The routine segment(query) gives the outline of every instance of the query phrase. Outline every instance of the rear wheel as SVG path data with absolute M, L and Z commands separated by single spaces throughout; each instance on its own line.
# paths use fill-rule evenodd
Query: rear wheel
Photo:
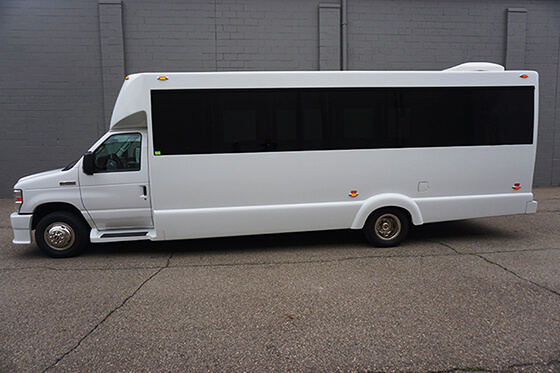
M 40 220 L 36 227 L 35 236 L 36 242 L 40 249 L 48 255 L 54 258 L 60 258 L 76 256 L 83 252 L 89 241 L 89 230 L 78 216 L 72 213 L 63 211 L 48 214 Z
M 399 245 L 407 236 L 409 228 L 409 219 L 407 215 L 403 210 L 395 208 L 383 208 L 372 213 L 367 220 L 363 229 L 366 237 L 373 246 L 380 247 L 390 247 Z

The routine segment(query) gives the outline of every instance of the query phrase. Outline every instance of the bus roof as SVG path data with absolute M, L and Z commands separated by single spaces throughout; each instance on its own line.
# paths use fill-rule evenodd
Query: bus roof
M 150 105 L 149 91 L 154 90 L 183 89 L 246 89 L 301 88 L 382 87 L 441 87 L 464 86 L 503 86 L 538 85 L 538 73 L 531 71 L 506 71 L 503 66 L 491 63 L 469 62 L 441 71 L 271 71 L 203 72 L 135 73 L 126 77 L 116 102 L 111 119 L 110 128 L 145 127 Z

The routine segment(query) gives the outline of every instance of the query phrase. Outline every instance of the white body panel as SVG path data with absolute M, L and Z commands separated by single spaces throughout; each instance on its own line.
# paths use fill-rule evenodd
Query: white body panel
M 80 162 L 63 176 L 51 174 L 20 180 L 15 188 L 24 190 L 24 201 L 20 214 L 31 214 L 40 205 L 49 201 L 67 202 L 82 213 L 92 228 L 91 241 L 96 242 L 141 239 L 161 240 L 348 228 L 361 229 L 372 211 L 387 206 L 400 207 L 408 211 L 414 224 L 488 216 L 531 213 L 537 209 L 531 191 L 536 149 L 538 106 L 538 73 L 528 71 L 502 71 L 498 68 L 479 64 L 438 72 L 272 72 L 135 74 L 126 80 L 116 102 L 111 121 L 111 130 L 90 149 L 94 149 L 111 134 L 128 131 L 142 133 L 142 172 L 84 175 Z M 512 145 L 349 150 L 154 156 L 150 93 L 151 89 L 288 88 L 355 87 L 415 87 L 518 86 L 535 86 L 534 132 L 532 145 Z M 26 242 L 25 225 L 32 224 L 16 217 L 11 221 L 18 226 L 18 243 Z M 59 184 L 63 177 L 75 180 L 77 185 L 62 188 Z M 513 184 L 519 184 L 521 188 L 514 191 Z M 357 191 L 357 196 L 350 196 L 350 191 Z M 168 80 L 157 80 L 164 75 Z
M 141 167 L 139 171 L 127 172 L 119 172 L 97 173 L 90 175 L 79 172 L 80 187 L 83 204 L 97 229 L 104 230 L 146 228 L 153 227 L 151 203 L 149 196 L 149 184 L 147 148 L 147 134 L 145 130 L 132 130 L 141 134 L 143 139 L 141 153 Z M 119 132 L 111 132 L 102 138 L 91 150 L 93 150 L 108 137 Z
M 83 211 L 78 182 L 78 169 L 75 167 L 67 171 L 57 170 L 48 171 L 25 177 L 19 180 L 17 184 L 18 189 L 25 189 L 25 203 L 21 208 L 20 213 L 33 213 L 33 207 L 46 203 L 70 203 Z
M 74 167 L 68 171 L 56 170 L 52 170 L 28 176 L 20 179 L 14 188 L 24 190 L 25 198 L 25 202 L 21 207 L 18 213 L 11 214 L 11 223 L 14 230 L 14 243 L 19 243 L 26 244 L 31 243 L 31 229 L 32 215 L 38 207 L 47 204 L 68 204 L 82 213 L 87 221 L 89 219 L 81 201 L 80 191 L 78 183 L 78 168 Z
M 361 228 L 372 211 L 380 207 L 393 206 L 406 208 L 411 214 L 414 224 L 488 216 L 525 213 L 527 202 L 532 201 L 532 146 L 518 145 L 513 151 L 511 146 L 477 147 L 476 151 L 471 148 L 440 148 L 331 151 L 281 153 L 154 157 L 152 169 L 152 180 L 165 180 L 152 186 L 155 226 L 165 232 L 165 239 L 184 238 L 185 226 L 193 237 L 211 237 L 219 235 L 240 235 L 322 229 Z M 427 181 L 429 189 L 423 192 L 418 191 L 418 184 Z M 350 190 L 357 190 L 360 194 L 355 198 L 349 197 Z M 519 183 L 524 187 L 520 190 L 512 190 L 513 183 Z M 365 210 L 358 214 L 363 205 Z

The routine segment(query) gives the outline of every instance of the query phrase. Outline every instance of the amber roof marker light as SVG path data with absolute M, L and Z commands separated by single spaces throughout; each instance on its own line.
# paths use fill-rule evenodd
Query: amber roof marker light
M 168 79 L 168 77 L 166 76 L 159 76 L 158 75 L 157 80 L 162 81 L 167 81 Z

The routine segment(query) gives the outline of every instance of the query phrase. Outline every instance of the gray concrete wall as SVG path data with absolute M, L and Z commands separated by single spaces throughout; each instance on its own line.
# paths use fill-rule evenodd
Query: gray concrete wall
M 344 45 L 340 24 L 343 10 L 347 11 L 347 64 L 349 69 L 396 70 L 438 70 L 468 61 L 486 61 L 502 64 L 509 68 L 538 70 L 541 78 L 540 130 L 535 185 L 560 185 L 560 97 L 557 93 L 560 85 L 559 45 L 560 41 L 560 2 L 553 0 L 496 0 L 491 2 L 484 0 L 347 0 L 345 10 L 341 0 L 123 0 L 1 0 L 0 5 L 0 192 L 1 197 L 10 196 L 12 186 L 20 176 L 62 166 L 80 155 L 106 130 L 111 109 L 125 74 L 144 71 L 300 70 L 341 69 Z

